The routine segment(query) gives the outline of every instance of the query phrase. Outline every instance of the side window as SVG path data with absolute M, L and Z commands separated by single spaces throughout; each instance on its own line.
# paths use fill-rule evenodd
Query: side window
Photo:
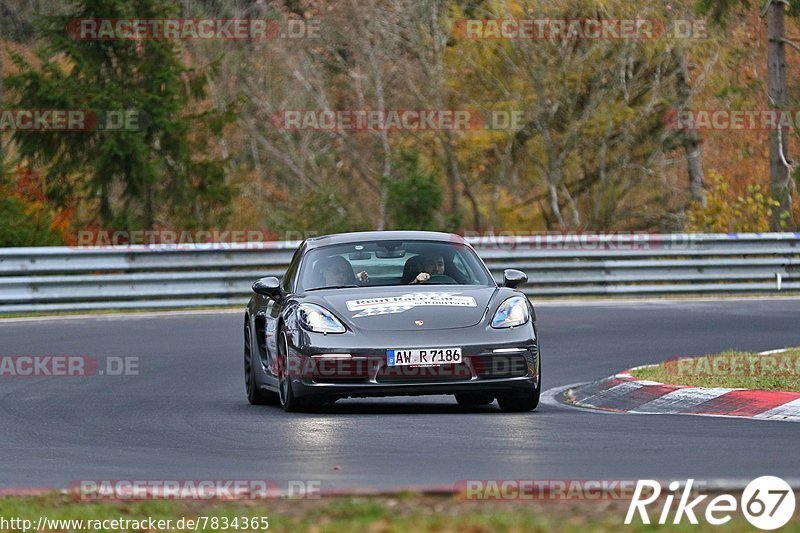
M 464 263 L 459 252 L 453 255 L 452 263 L 454 267 L 462 276 L 462 280 L 472 282 L 474 281 L 470 271 L 468 267 Z
M 282 287 L 285 292 L 291 292 L 292 284 L 298 270 L 304 247 L 300 246 L 295 252 L 288 268 L 282 280 Z

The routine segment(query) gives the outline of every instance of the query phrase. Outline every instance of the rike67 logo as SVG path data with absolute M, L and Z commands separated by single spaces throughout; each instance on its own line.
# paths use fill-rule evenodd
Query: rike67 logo
M 699 524 L 698 515 L 702 516 L 708 524 L 721 525 L 730 521 L 733 513 L 741 511 L 750 524 L 761 530 L 773 530 L 784 526 L 793 516 L 795 508 L 795 495 L 791 486 L 781 478 L 770 476 L 762 476 L 751 481 L 742 492 L 740 500 L 729 494 L 721 494 L 706 502 L 703 515 L 697 507 L 709 496 L 702 494 L 692 498 L 693 479 L 688 479 L 679 495 L 680 485 L 676 480 L 669 484 L 662 508 L 656 522 L 661 525 L 669 523 L 677 525 L 685 519 L 692 524 Z M 624 523 L 631 524 L 637 512 L 642 523 L 651 524 L 648 506 L 657 502 L 662 494 L 661 484 L 652 480 L 638 480 Z M 678 501 L 673 511 L 673 504 L 677 497 Z

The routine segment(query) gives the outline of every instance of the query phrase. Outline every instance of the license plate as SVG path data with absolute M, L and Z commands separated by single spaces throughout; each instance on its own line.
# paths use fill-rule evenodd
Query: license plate
M 454 364 L 462 362 L 462 352 L 460 347 L 454 347 L 452 348 L 409 349 L 399 349 L 387 350 L 387 366 L 432 366 L 446 364 Z

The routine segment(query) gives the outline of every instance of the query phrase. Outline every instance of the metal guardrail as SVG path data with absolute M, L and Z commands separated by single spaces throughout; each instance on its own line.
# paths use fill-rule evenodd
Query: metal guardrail
M 622 235 L 552 234 L 523 237 L 468 237 L 499 281 L 505 268 L 525 270 L 531 282 L 522 289 L 530 296 L 597 296 L 738 293 L 776 293 L 800 290 L 800 233 L 772 233 L 764 234 L 626 234 Z M 92 247 L 0 248 L 0 313 L 20 313 L 42 311 L 149 308 L 170 308 L 245 304 L 253 281 L 261 276 L 282 275 L 299 241 L 280 242 L 203 245 Z

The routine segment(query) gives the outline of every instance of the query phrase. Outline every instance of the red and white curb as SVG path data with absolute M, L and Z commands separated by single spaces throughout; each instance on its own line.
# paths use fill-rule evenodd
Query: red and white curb
M 675 385 L 638 379 L 630 375 L 632 371 L 642 367 L 636 367 L 598 381 L 572 387 L 566 391 L 567 403 L 575 406 L 609 411 L 642 414 L 683 414 L 749 418 L 765 420 L 776 420 L 800 422 L 800 393 L 792 392 L 722 388 L 709 388 Z M 780 352 L 776 350 L 762 353 L 762 355 Z

